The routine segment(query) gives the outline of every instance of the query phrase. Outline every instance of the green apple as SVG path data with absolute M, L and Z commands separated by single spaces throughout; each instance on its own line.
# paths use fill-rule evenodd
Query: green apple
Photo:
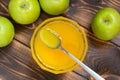
M 7 18 L 0 16 L 0 47 L 4 47 L 8 45 L 13 39 L 14 35 L 14 26 L 13 25 Z
M 40 14 L 40 6 L 38 0 L 10 0 L 8 7 L 9 11 L 9 12 L 11 16 L 17 23 L 24 24 L 29 24 L 34 22 L 35 21 L 36 21 Z
M 51 15 L 57 15 L 61 14 L 68 8 L 69 4 L 69 0 L 39 0 L 41 7 L 45 12 Z
M 111 40 L 113 38 L 119 33 L 120 29 L 120 15 L 118 11 L 112 8 L 105 8 L 101 9 L 97 12 L 92 21 L 91 27 L 92 25 L 92 30 L 96 37 L 100 38 L 98 39 L 107 40 Z

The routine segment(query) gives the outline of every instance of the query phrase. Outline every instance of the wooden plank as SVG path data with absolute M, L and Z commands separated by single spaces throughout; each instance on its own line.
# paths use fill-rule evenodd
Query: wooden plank
M 87 31 L 86 31 L 88 39 L 89 48 L 85 59 L 84 62 L 86 65 L 87 65 L 96 72 L 101 75 L 106 74 L 111 74 L 120 75 L 120 49 L 119 47 L 115 47 L 117 46 L 112 44 L 113 43 L 103 41 L 101 42 L 102 41 L 94 37 L 94 35 L 93 35 Z M 77 69 L 75 69 L 75 72 L 79 74 L 81 74 L 82 73 L 85 77 L 89 78 L 90 76 L 89 74 L 85 73 L 85 70 L 84 73 L 81 72 L 81 68 Z
M 88 38 L 89 46 L 88 53 L 84 62 L 95 71 L 99 73 L 100 74 L 108 73 L 120 75 L 120 49 L 118 46 L 116 49 L 116 46 L 109 42 L 102 41 L 94 37 L 91 33 L 87 32 L 88 34 Z
M 120 75 L 120 69 L 119 71 L 120 63 L 120 49 L 118 48 L 120 45 L 120 34 L 110 42 L 104 42 L 95 38 L 93 34 L 91 34 L 92 32 L 90 28 L 91 21 L 94 14 L 101 8 L 108 6 L 116 8 L 119 12 L 120 2 L 119 0 L 80 0 L 71 0 L 70 8 L 65 12 L 64 16 L 65 16 L 72 19 L 76 21 L 81 25 L 87 29 L 86 32 L 88 37 L 89 47 L 88 53 L 84 62 L 94 70 L 99 73 L 102 74 L 105 72 Z M 48 73 L 41 70 L 38 70 L 38 67 L 32 59 L 29 52 L 30 52 L 29 48 L 29 43 L 31 36 L 36 26 L 47 18 L 53 16 L 50 16 L 42 12 L 40 17 L 35 23 L 28 25 L 26 25 L 24 26 L 16 23 L 12 20 L 11 19 L 6 9 L 2 6 L 1 5 L 2 4 L 7 7 L 9 0 L 1 0 L 0 2 L 0 13 L 1 11 L 0 15 L 2 15 L 7 17 L 14 23 L 15 29 L 16 30 L 15 39 L 12 43 L 16 46 L 8 46 L 8 47 L 1 50 L 0 55 L 2 55 L 3 56 L 1 58 L 8 56 L 8 62 L 9 61 L 13 58 L 18 59 L 14 61 L 13 60 L 12 68 L 17 69 L 14 65 L 14 63 L 18 66 L 20 73 L 22 70 L 22 68 L 29 71 L 24 74 L 29 74 L 28 76 L 34 76 L 33 78 L 38 79 L 38 78 L 45 80 L 45 79 L 50 80 L 53 76 L 57 78 L 52 79 L 54 80 L 58 80 L 58 76 L 62 76 L 60 75 L 56 76 Z M 66 75 L 67 79 L 65 79 L 61 78 L 64 80 L 72 80 L 73 76 L 70 78 L 67 76 L 76 75 L 75 77 L 78 77 L 76 80 L 80 79 L 77 74 L 71 73 L 67 73 L 71 75 Z M 7 71 L 7 69 L 5 66 L 1 65 L 1 71 L 5 71 L 3 75 L 5 76 L 8 72 L 10 74 L 10 71 Z M 21 63 L 20 62 L 25 65 L 29 65 L 29 66 L 26 67 L 30 67 L 30 72 L 29 69 L 23 68 L 21 64 L 19 64 L 20 66 L 20 67 L 16 64 Z M 81 74 L 81 72 L 81 69 L 79 68 L 75 70 L 76 73 Z M 21 50 L 25 50 L 25 52 L 23 52 L 19 51 L 19 47 Z M 82 74 L 87 74 L 85 75 L 86 77 L 90 76 L 88 74 L 84 73 L 82 73 Z M 27 56 L 27 60 L 25 57 L 25 60 L 23 54 Z M 31 71 L 31 68 L 35 70 L 36 71 L 34 72 Z M 23 47 L 24 46 L 19 43 L 20 41 L 22 44 L 27 45 Z M 12 55 L 12 57 L 9 57 L 8 53 Z M 6 65 L 8 65 L 9 66 L 11 64 L 6 63 Z M 12 74 L 10 75 L 12 76 L 17 77 Z M 42 79 L 40 75 L 37 74 L 41 74 L 42 76 Z M 111 42 L 115 44 L 116 45 L 111 44 Z M 5 58 L 5 62 L 6 60 L 7 58 Z M 48 77 L 48 75 L 50 76 L 52 77 Z M 16 41 L 17 39 L 19 42 Z M 38 72 L 38 73 L 36 72 L 37 70 Z M 12 54 L 14 53 L 15 55 Z M 5 55 L 2 54 L 7 54 Z M 18 52 L 16 52 L 17 50 Z M 16 54 L 18 53 L 18 55 Z M 33 64 L 31 65 L 29 64 Z M 33 66 L 34 64 L 35 66 Z M 33 68 L 35 67 L 35 69 Z M 11 79 L 13 79 L 12 77 Z M 27 55 L 28 54 L 30 55 Z M 26 61 L 23 61 L 24 60 Z M 32 74 L 33 72 L 33 75 Z M 24 76 L 23 77 L 25 78 Z
M 0 64 L 1 62 L 0 67 L 0 73 L 1 71 L 0 75 L 2 76 L 7 80 L 9 80 L 10 77 L 10 80 L 16 80 L 14 79 L 19 80 L 25 80 L 23 79 L 28 80 L 37 80 L 34 78 L 40 78 L 44 80 L 45 80 L 44 77 L 39 74 L 36 69 L 32 68 L 35 66 L 36 66 L 36 65 L 32 58 L 30 54 L 30 52 L 29 48 L 28 48 L 25 46 L 14 40 L 11 45 L 8 45 L 10 46 L 4 48 L 0 50 L 1 51 L 0 54 Z M 9 77 L 8 75 L 9 73 Z M 34 77 L 31 77 L 32 76 Z
M 8 46 L 4 48 L 0 49 L 0 79 L 5 80 L 40 80 L 38 79 L 43 80 L 70 80 L 87 80 L 86 78 L 82 77 L 77 74 L 73 73 L 75 72 L 70 72 L 65 74 L 55 75 L 48 72 L 44 71 L 36 64 L 31 55 L 31 52 L 29 48 L 15 40 L 13 40 L 13 42 Z
M 120 12 L 120 1 L 118 0 L 71 0 L 71 3 L 69 8 L 65 13 L 64 15 L 67 17 L 72 19 L 76 21 L 81 25 L 87 29 L 92 33 L 91 28 L 91 22 L 93 17 L 99 9 L 106 7 L 110 7 L 114 8 Z M 110 41 L 112 42 L 118 46 L 120 46 L 120 34 L 119 34 L 112 40 Z
M 71 0 L 70 8 L 65 12 L 65 16 L 70 18 L 76 21 L 81 25 L 86 28 L 86 29 L 90 31 L 91 32 L 86 35 L 88 36 L 89 48 L 88 53 L 84 62 L 94 70 L 100 74 L 102 74 L 106 72 L 107 73 L 111 73 L 115 74 L 120 75 L 119 69 L 120 65 L 117 64 L 120 64 L 120 57 L 119 59 L 120 55 L 120 49 L 115 47 L 116 44 L 119 48 L 120 44 L 120 34 L 114 38 L 114 39 L 110 41 L 115 44 L 115 45 L 112 45 L 112 44 L 108 42 L 104 42 L 95 38 L 93 34 L 90 33 L 92 33 L 91 28 L 91 21 L 96 12 L 100 9 L 104 7 L 112 7 L 116 9 L 120 12 L 120 4 L 119 0 L 108 0 L 110 1 L 102 0 Z M 106 45 L 106 49 L 105 47 Z M 79 71 L 78 72 L 79 74 Z
M 1 1 L 1 4 L 5 6 L 3 7 L 2 5 L 2 10 L 1 8 L 0 12 L 2 12 L 1 15 L 6 17 L 10 19 L 14 25 L 15 27 L 15 39 L 22 43 L 23 44 L 29 47 L 29 42 L 32 34 L 35 28 L 38 24 L 39 23 L 49 17 L 52 17 L 50 16 L 43 15 L 46 13 L 42 13 L 41 15 L 42 17 L 38 19 L 35 23 L 29 25 L 25 25 L 25 26 L 15 23 L 9 16 L 8 12 L 3 8 L 7 8 L 6 9 L 8 8 L 6 7 L 9 1 L 9 0 L 7 2 L 7 4 L 5 1 Z M 73 77 L 79 76 L 79 79 L 85 79 L 80 76 L 74 73 L 71 74 L 75 75 Z M 2 49 L 1 51 L 9 51 L 9 47 L 7 50 L 5 49 L 6 50 Z M 22 59 L 23 61 L 23 57 L 19 57 Z M 10 75 L 10 76 L 14 76 L 13 79 L 15 76 L 14 75 Z M 16 49 L 14 50 L 13 51 L 13 52 L 17 50 Z M 19 44 L 15 45 L 18 47 L 17 45 Z M 5 71 L 6 73 L 8 72 L 6 71 Z M 2 11 L 3 10 L 4 10 L 6 11 Z M 19 54 L 18 57 L 20 56 Z M 69 80 L 70 80 L 70 78 L 68 79 Z M 66 79 L 68 78 L 64 78 Z M 4 15 L 5 14 L 7 15 Z M 57 76 L 56 77 L 57 79 Z
M 0 16 L 4 16 L 9 17 L 7 5 L 8 5 L 8 1 L 6 0 L 1 0 L 0 3 Z M 2 3 L 2 1 L 3 1 L 3 2 Z

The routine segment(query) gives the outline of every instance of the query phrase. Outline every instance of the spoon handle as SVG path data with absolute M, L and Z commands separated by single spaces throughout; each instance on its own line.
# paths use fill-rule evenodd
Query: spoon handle
M 60 49 L 65 53 L 72 59 L 77 63 L 86 71 L 97 80 L 106 80 L 103 78 L 91 69 L 83 63 L 69 52 L 61 46 Z

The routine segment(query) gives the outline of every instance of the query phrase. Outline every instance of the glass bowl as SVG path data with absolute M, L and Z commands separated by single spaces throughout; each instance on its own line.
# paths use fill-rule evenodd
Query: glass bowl
M 38 26 L 35 30 L 32 36 L 30 44 L 33 58 L 36 62 L 43 70 L 56 74 L 64 73 L 69 72 L 75 69 L 78 65 L 77 63 L 76 63 L 63 52 L 59 49 L 52 49 L 48 48 L 44 43 L 43 44 L 40 38 L 40 31 L 43 27 L 46 28 L 50 28 L 54 30 L 54 31 L 58 33 L 61 38 L 62 42 L 61 41 L 62 46 L 76 57 L 80 60 L 83 61 L 86 55 L 87 50 L 88 48 L 88 44 L 86 36 L 86 33 L 85 33 L 83 28 L 76 22 L 70 19 L 63 17 L 53 17 L 55 18 L 50 18 L 44 21 L 40 24 Z

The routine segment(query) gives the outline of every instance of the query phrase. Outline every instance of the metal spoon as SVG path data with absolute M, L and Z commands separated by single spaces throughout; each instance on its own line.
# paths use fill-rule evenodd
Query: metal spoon
M 46 29 L 42 29 L 40 32 L 40 37 L 42 41 L 46 46 L 50 48 L 55 49 L 59 48 L 60 49 L 72 59 L 78 64 L 86 71 L 97 80 L 106 80 L 103 78 L 98 74 L 91 69 L 83 63 L 69 52 L 65 49 L 63 48 L 61 44 L 61 40 L 58 34 L 54 31 L 48 28 Z M 48 41 L 51 41 L 54 40 L 53 44 L 52 44 Z

